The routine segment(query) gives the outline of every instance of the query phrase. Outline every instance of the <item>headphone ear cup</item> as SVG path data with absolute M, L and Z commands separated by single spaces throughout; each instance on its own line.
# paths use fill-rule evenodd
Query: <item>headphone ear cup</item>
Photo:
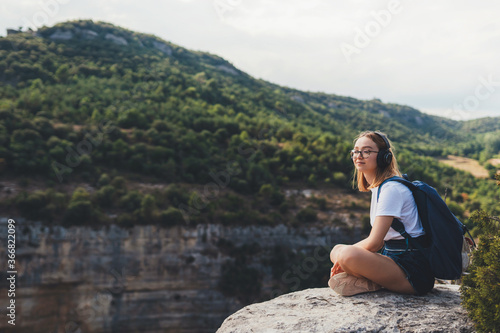
M 389 150 L 391 146 L 386 136 L 379 132 L 375 131 L 374 133 L 377 135 L 382 138 L 385 143 L 386 148 L 384 149 L 380 149 L 377 156 L 377 165 L 383 168 L 389 166 L 392 161 L 393 155 L 391 151 Z
M 389 166 L 391 164 L 393 156 L 392 152 L 388 151 L 387 152 L 384 156 L 384 159 L 387 166 Z
M 385 149 L 381 150 L 380 150 L 377 155 L 377 165 L 384 168 L 388 166 L 391 163 L 393 155 L 392 154 L 389 150 Z

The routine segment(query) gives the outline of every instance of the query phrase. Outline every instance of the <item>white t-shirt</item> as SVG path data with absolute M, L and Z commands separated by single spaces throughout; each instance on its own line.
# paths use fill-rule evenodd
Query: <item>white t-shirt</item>
M 406 186 L 395 181 L 388 181 L 382 187 L 378 202 L 377 201 L 377 195 L 379 187 L 373 188 L 371 189 L 372 193 L 370 212 L 370 222 L 372 227 L 376 216 L 393 216 L 399 219 L 403 224 L 407 233 L 412 237 L 417 237 L 425 234 L 420 221 L 416 204 L 411 192 Z M 404 239 L 399 232 L 396 231 L 391 227 L 384 238 L 384 241 L 396 239 Z

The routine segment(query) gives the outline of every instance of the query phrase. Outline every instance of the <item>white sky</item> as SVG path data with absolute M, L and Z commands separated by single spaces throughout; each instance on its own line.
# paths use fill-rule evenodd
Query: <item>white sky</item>
M 500 116 L 500 20 L 500 1 L 443 0 L 438 2 L 427 0 L 353 0 L 349 1 L 327 0 L 86 0 L 0 0 L 0 35 L 6 35 L 6 28 L 50 26 L 59 22 L 75 19 L 89 19 L 106 21 L 131 30 L 152 34 L 189 49 L 205 51 L 221 56 L 251 75 L 274 83 L 307 91 L 319 91 L 364 99 L 379 98 L 384 102 L 410 105 L 422 111 L 461 120 L 486 116 Z

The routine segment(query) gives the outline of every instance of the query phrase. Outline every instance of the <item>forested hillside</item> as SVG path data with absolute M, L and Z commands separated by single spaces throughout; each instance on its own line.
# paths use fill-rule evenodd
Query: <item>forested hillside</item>
M 71 21 L 33 31 L 12 33 L 0 40 L 0 178 L 16 184 L 3 190 L 1 205 L 7 211 L 50 223 L 85 224 L 119 223 L 125 225 L 140 223 L 159 223 L 167 225 L 182 223 L 264 224 L 289 223 L 307 223 L 321 221 L 320 212 L 335 208 L 324 198 L 313 197 L 304 205 L 298 204 L 295 197 L 286 195 L 284 189 L 326 188 L 351 194 L 352 163 L 348 160 L 353 138 L 362 130 L 377 129 L 388 133 L 396 148 L 401 168 L 413 178 L 422 179 L 446 194 L 451 208 L 464 219 L 470 211 L 480 207 L 498 216 L 500 191 L 493 180 L 477 179 L 466 173 L 438 163 L 433 157 L 451 154 L 471 157 L 484 162 L 500 153 L 500 118 L 460 122 L 428 115 L 407 106 L 383 103 L 379 100 L 364 101 L 336 95 L 298 91 L 253 78 L 218 56 L 188 50 L 150 35 L 134 32 L 102 22 Z M 367 209 L 353 201 L 344 204 L 348 209 Z

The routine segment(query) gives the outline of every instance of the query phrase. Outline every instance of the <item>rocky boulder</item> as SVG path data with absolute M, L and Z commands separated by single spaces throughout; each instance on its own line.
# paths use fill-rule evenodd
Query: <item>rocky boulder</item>
M 171 56 L 173 52 L 171 48 L 166 44 L 162 42 L 154 41 L 153 40 L 153 45 L 154 47 L 162 52 L 168 56 Z
M 108 32 L 105 36 L 105 39 L 109 40 L 114 43 L 118 45 L 128 45 L 128 43 L 125 38 L 117 36 L 113 34 L 109 33 Z
M 69 30 L 63 30 L 57 29 L 56 32 L 55 32 L 49 36 L 50 39 L 55 40 L 68 40 L 73 38 L 73 33 Z
M 377 292 L 345 297 L 340 296 L 328 288 L 309 289 L 280 296 L 269 301 L 250 305 L 240 310 L 227 318 L 216 333 L 224 333 L 261 332 L 265 333 L 316 332 L 445 332 L 474 332 L 474 328 L 465 311 L 460 304 L 461 300 L 458 285 L 436 285 L 432 292 L 424 296 L 414 296 L 402 295 L 383 290 Z

